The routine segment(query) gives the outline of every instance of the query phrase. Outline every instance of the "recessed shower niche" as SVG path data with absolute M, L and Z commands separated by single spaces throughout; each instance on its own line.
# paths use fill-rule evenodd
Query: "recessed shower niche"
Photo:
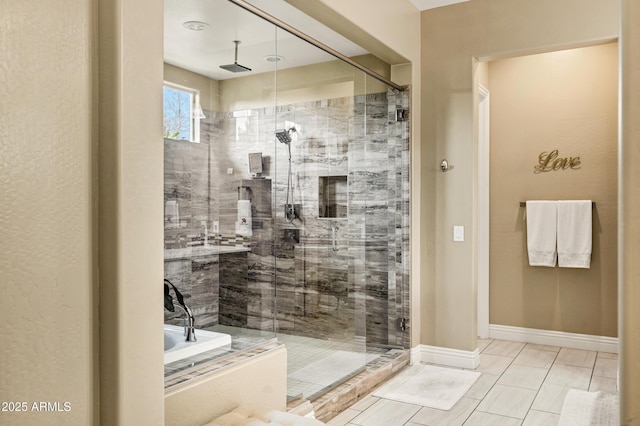
M 319 202 L 319 218 L 347 218 L 348 206 L 348 177 L 345 175 L 338 175 L 334 176 L 319 176 L 318 180 Z

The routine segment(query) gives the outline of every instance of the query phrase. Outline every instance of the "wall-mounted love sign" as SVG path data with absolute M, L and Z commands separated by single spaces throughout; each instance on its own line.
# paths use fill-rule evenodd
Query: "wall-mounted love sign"
M 580 169 L 581 162 L 580 157 L 560 157 L 557 149 L 550 152 L 542 152 L 538 158 L 538 164 L 534 166 L 534 173 L 540 173 L 570 169 Z

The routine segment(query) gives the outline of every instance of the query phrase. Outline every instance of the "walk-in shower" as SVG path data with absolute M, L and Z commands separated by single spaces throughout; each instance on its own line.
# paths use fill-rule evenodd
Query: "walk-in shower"
M 185 126 L 198 126 L 199 142 L 165 138 L 165 278 L 178 288 L 192 313 L 196 328 L 231 336 L 231 344 L 184 361 L 166 364 L 167 376 L 193 363 L 278 341 L 285 344 L 288 352 L 288 398 L 313 399 L 365 368 L 368 362 L 391 350 L 408 348 L 409 240 L 409 122 L 396 120 L 398 110 L 408 109 L 408 94 L 399 87 L 322 46 L 318 48 L 284 24 L 271 22 L 256 14 L 252 7 L 239 0 L 207 0 L 188 2 L 165 0 L 165 81 L 185 92 L 185 101 L 182 105 L 165 104 L 165 120 L 181 113 Z M 228 33 L 242 40 L 243 52 L 242 63 L 252 70 L 234 74 L 218 67 L 230 54 Z M 184 21 L 197 19 L 208 24 L 210 29 L 185 35 Z M 366 55 L 366 60 L 389 70 L 389 65 L 356 47 L 347 56 Z M 165 311 L 165 323 L 181 327 L 184 316 Z M 204 112 L 204 118 L 188 112 L 198 104 Z M 277 54 L 279 63 L 267 60 Z

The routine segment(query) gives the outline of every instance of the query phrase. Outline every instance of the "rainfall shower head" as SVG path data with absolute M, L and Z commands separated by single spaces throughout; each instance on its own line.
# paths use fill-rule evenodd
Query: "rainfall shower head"
M 236 73 L 236 72 L 240 72 L 251 71 L 251 69 L 242 65 L 235 63 L 233 64 L 221 65 L 220 68 Z
M 234 40 L 235 46 L 235 59 L 233 64 L 221 65 L 220 64 L 220 68 L 221 68 L 234 73 L 239 72 L 251 71 L 251 68 L 238 64 L 238 45 L 242 42 L 238 40 Z
M 296 132 L 296 131 L 295 127 L 291 127 L 291 128 L 287 130 L 277 131 L 276 134 L 276 138 L 277 138 L 279 142 L 289 145 L 292 142 L 291 133 Z

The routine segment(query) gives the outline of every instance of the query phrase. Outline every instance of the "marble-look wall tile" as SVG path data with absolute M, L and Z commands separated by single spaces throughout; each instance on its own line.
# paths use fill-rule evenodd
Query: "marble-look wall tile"
M 191 260 L 174 260 L 165 262 L 165 277 L 176 286 L 184 298 L 184 303 L 192 310 L 197 328 L 205 328 L 218 323 L 218 303 L 219 293 L 217 280 L 218 256 L 205 257 Z M 175 308 L 174 314 L 165 309 L 165 323 L 177 325 L 183 325 L 184 311 L 178 307 L 178 301 L 173 289 L 171 287 L 170 291 Z
M 165 146 L 165 198 L 172 194 L 185 203 L 186 229 L 166 230 L 170 241 L 197 240 L 199 220 L 219 221 L 219 234 L 213 237 L 217 243 L 227 244 L 236 231 L 238 187 L 249 186 L 248 153 L 262 152 L 265 179 L 260 185 L 268 185 L 269 194 L 262 188 L 253 206 L 254 220 L 253 235 L 244 237 L 240 243 L 252 248 L 241 262 L 222 256 L 219 262 L 201 265 L 190 271 L 183 271 L 201 290 L 212 284 L 211 297 L 197 293 L 198 304 L 220 305 L 209 309 L 197 307 L 207 319 L 218 315 L 220 323 L 272 330 L 276 316 L 278 330 L 313 337 L 361 338 L 374 345 L 409 345 L 408 333 L 397 330 L 396 324 L 401 316 L 408 317 L 409 299 L 409 153 L 408 122 L 389 121 L 398 105 L 408 108 L 408 95 L 392 90 L 382 93 L 233 112 L 205 111 L 206 119 L 201 122 L 201 144 L 195 148 L 185 144 Z M 319 218 L 319 179 L 324 176 L 346 176 L 346 219 Z M 290 148 L 293 191 L 289 187 L 289 201 L 300 205 L 300 217 L 290 224 L 284 221 Z M 293 125 L 297 127 L 290 146 L 277 142 L 274 133 Z M 285 229 L 299 230 L 299 241 L 286 240 Z M 203 278 L 210 273 L 214 278 Z
M 211 257 L 193 259 L 191 262 L 191 296 L 187 303 L 192 307 L 197 328 L 206 328 L 218 324 L 219 290 L 218 280 L 219 270 L 219 260 L 220 256 L 209 256 Z M 220 257 L 224 258 L 225 254 Z
M 249 291 L 248 276 L 247 253 L 239 253 L 237 254 L 225 254 L 220 256 L 219 269 L 219 323 L 223 325 L 242 327 L 248 326 L 248 311 L 249 301 L 251 296 Z

